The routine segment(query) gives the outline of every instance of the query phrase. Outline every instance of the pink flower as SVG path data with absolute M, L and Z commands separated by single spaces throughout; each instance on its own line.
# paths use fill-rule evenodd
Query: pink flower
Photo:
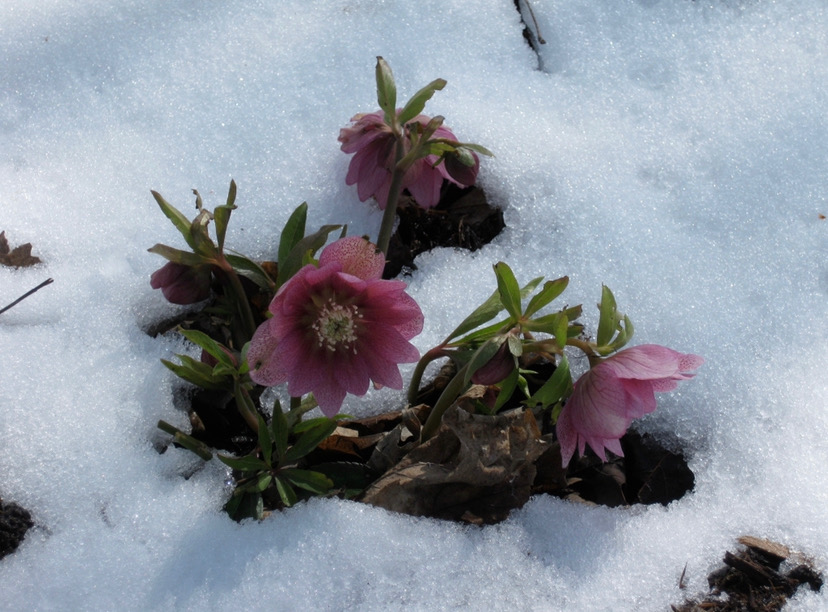
M 372 380 L 375 385 L 401 389 L 403 383 L 397 364 L 418 361 L 419 353 L 409 340 L 422 331 L 423 315 L 418 305 L 405 291 L 405 282 L 380 279 L 386 259 L 372 243 L 360 237 L 347 237 L 331 244 L 322 251 L 318 266 L 306 265 L 281 287 L 268 307 L 274 315 L 256 330 L 247 355 L 251 379 L 258 384 L 271 386 L 287 382 L 289 395 L 297 397 L 312 391 L 323 412 L 330 417 L 337 413 L 346 394 L 365 395 Z
M 697 369 L 704 361 L 700 356 L 681 353 L 659 345 L 642 345 L 623 350 L 594 366 L 578 380 L 558 419 L 556 430 L 561 449 L 563 467 L 567 466 L 577 446 L 579 454 L 583 455 L 587 443 L 601 459 L 606 461 L 605 449 L 623 457 L 620 441 L 633 419 L 654 411 L 656 407 L 654 392 L 675 390 L 679 381 L 694 377 L 690 371 Z
M 352 118 L 353 126 L 341 129 L 338 140 L 342 143 L 341 150 L 347 153 L 356 153 L 351 160 L 346 178 L 346 185 L 356 184 L 360 200 L 365 201 L 373 195 L 382 209 L 386 208 L 395 160 L 395 139 L 391 129 L 384 121 L 384 112 L 378 111 L 373 113 L 359 114 Z M 476 154 L 472 153 L 476 163 L 472 166 L 465 166 L 454 158 L 446 158 L 446 162 L 434 167 L 439 157 L 432 154 L 415 162 L 404 175 L 401 188 L 407 190 L 421 207 L 430 208 L 438 205 L 443 179 L 461 186 L 474 185 L 479 165 Z M 441 126 L 433 134 L 432 139 L 444 139 L 458 141 L 449 128 Z M 426 126 L 431 119 L 424 115 L 418 115 L 410 121 Z M 412 147 L 406 127 L 404 145 L 406 154 Z
M 189 266 L 170 261 L 151 275 L 150 284 L 153 289 L 161 289 L 164 296 L 168 301 L 175 304 L 184 305 L 195 303 L 205 299 L 209 296 L 210 290 L 211 275 L 210 266 Z

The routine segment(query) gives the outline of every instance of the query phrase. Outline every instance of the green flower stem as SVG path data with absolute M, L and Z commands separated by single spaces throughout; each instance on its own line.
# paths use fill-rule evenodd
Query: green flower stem
M 435 434 L 440 425 L 442 417 L 445 412 L 454 402 L 463 390 L 465 385 L 465 378 L 468 367 L 468 363 L 462 367 L 448 384 L 432 409 L 427 420 L 421 431 L 421 442 L 425 442 Z
M 239 344 L 237 348 L 241 348 L 245 343 L 251 339 L 256 330 L 254 318 L 249 301 L 239 278 L 235 271 L 226 259 L 220 254 L 217 264 L 226 275 L 229 281 L 229 287 L 233 295 L 242 322 L 244 337 L 234 338 Z
M 426 367 L 430 363 L 436 359 L 447 355 L 442 345 L 431 349 L 423 355 L 417 364 L 411 378 L 408 389 L 407 400 L 409 404 L 413 404 L 416 400 L 416 396 Z
M 258 433 L 259 426 L 258 415 L 252 400 L 248 392 L 236 380 L 234 391 L 234 396 L 237 408 L 240 414 L 253 431 Z
M 600 356 L 595 353 L 593 345 L 577 338 L 568 338 L 566 344 L 569 346 L 573 346 L 581 350 L 587 356 L 591 368 L 601 361 Z
M 383 254 L 387 256 L 390 240 L 393 230 L 396 217 L 396 211 L 401 189 L 402 180 L 407 168 L 399 168 L 399 163 L 402 159 L 404 155 L 404 151 L 403 136 L 398 134 L 396 143 L 395 160 L 395 166 L 389 191 L 387 203 L 385 208 L 377 241 L 377 247 Z

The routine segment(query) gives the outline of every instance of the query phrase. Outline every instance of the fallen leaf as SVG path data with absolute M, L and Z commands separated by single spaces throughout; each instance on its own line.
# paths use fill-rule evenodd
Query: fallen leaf
M 16 247 L 11 250 L 4 231 L 0 233 L 0 264 L 12 267 L 27 267 L 42 263 L 38 257 L 31 255 L 32 247 L 31 243 L 27 243 Z

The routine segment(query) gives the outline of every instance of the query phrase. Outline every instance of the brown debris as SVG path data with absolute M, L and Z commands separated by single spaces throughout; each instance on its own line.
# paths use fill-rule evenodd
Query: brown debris
M 737 540 L 746 548 L 736 553 L 726 552 L 723 559 L 724 566 L 709 574 L 708 581 L 711 591 L 703 600 L 689 600 L 680 606 L 671 606 L 675 612 L 697 612 L 701 611 L 726 612 L 775 612 L 782 609 L 789 599 L 805 583 L 814 591 L 820 591 L 824 580 L 803 557 L 794 554 L 785 546 L 765 539 L 752 536 L 742 536 Z
M 455 405 L 443 417 L 441 427 L 434 437 L 412 450 L 396 465 L 374 482 L 362 496 L 361 501 L 406 514 L 456 520 L 476 524 L 490 524 L 504 520 L 512 509 L 521 507 L 529 499 L 536 472 L 534 462 L 547 449 L 531 411 L 518 409 L 492 416 L 471 414 Z
M 38 257 L 32 255 L 32 244 L 28 243 L 22 244 L 11 250 L 4 230 L 0 234 L 0 265 L 18 268 L 21 267 L 27 267 L 42 263 Z

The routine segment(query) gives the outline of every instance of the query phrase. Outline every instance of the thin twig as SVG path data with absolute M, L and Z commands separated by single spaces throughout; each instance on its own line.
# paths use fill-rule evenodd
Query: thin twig
M 535 34 L 539 44 L 545 45 L 546 43 L 545 39 L 542 36 L 539 27 L 538 23 L 529 0 L 523 0 L 524 3 L 528 10 L 535 27 Z
M 0 314 L 8 310 L 23 300 L 47 285 L 53 282 L 53 278 L 49 278 L 34 288 L 27 292 L 17 299 L 0 310 Z

